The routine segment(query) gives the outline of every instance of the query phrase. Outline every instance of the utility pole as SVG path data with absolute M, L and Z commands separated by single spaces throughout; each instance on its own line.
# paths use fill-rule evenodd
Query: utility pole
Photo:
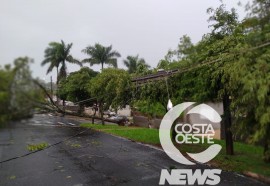
M 232 155 L 234 154 L 233 147 L 233 141 L 231 127 L 232 123 L 231 120 L 230 103 L 230 98 L 228 94 L 226 88 L 225 91 L 223 99 L 223 108 L 224 112 L 223 119 L 223 125 L 225 134 L 226 150 L 226 154 L 228 155 Z

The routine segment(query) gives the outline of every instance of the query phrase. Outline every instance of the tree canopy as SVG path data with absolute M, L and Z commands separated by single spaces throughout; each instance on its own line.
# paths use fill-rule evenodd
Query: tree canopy
M 101 64 L 101 68 L 103 71 L 104 65 L 105 64 L 107 64 L 115 68 L 117 68 L 117 58 L 122 56 L 120 54 L 120 53 L 114 50 L 112 50 L 112 45 L 111 45 L 107 47 L 100 45 L 102 44 L 97 43 L 93 46 L 89 46 L 82 50 L 82 52 L 90 56 L 90 58 L 87 58 L 82 61 L 82 62 L 86 63 L 90 63 L 90 66 L 92 66 L 96 64 Z
M 87 67 L 83 67 L 78 71 L 70 73 L 68 77 L 64 80 L 60 82 L 58 93 L 60 97 L 60 98 L 77 103 L 80 107 L 79 112 L 79 114 L 81 114 L 83 109 L 83 106 L 89 106 L 93 104 L 94 99 L 92 100 L 86 101 L 91 98 L 95 96 L 88 92 L 88 85 L 91 79 L 97 76 L 98 73 Z
M 45 64 L 49 64 L 48 71 L 47 69 L 47 74 L 53 70 L 53 68 L 56 68 L 57 70 L 57 81 L 58 83 L 61 79 L 66 77 L 67 75 L 67 70 L 66 61 L 70 63 L 77 64 L 81 66 L 82 66 L 81 62 L 71 56 L 70 51 L 72 47 L 73 44 L 72 43 L 68 44 L 65 44 L 65 43 L 62 39 L 61 42 L 62 43 L 54 42 L 49 43 L 49 47 L 45 49 L 45 58 L 41 64 L 42 64 L 43 67 Z M 60 70 L 59 72 L 59 68 L 60 66 Z
M 127 58 L 123 61 L 124 65 L 128 68 L 128 72 L 131 73 L 140 73 L 146 70 L 150 67 L 145 61 L 143 58 L 139 58 L 139 55 L 135 56 L 127 56 Z

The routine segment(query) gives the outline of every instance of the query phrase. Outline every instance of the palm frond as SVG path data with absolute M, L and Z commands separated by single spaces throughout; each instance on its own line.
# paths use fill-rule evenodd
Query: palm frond
M 115 68 L 118 68 L 117 61 L 117 59 L 115 58 L 113 58 L 104 63 L 107 64 Z
M 99 60 L 95 59 L 91 59 L 90 64 L 92 66 L 97 64 L 101 64 Z
M 79 65 L 81 67 L 82 67 L 82 63 L 77 59 L 74 58 L 70 55 L 68 55 L 66 59 L 68 62 Z
M 42 66 L 46 65 L 46 64 L 51 62 L 51 58 L 45 58 L 41 63 Z
M 51 72 L 55 66 L 52 64 L 50 64 L 49 68 L 47 70 L 47 74 Z
M 128 60 L 123 60 L 124 65 L 128 68 L 130 67 L 130 64 Z
M 139 58 L 139 55 L 135 55 L 137 56 L 127 56 L 127 58 L 123 61 L 125 66 L 128 68 L 128 72 L 131 73 L 133 73 L 137 71 L 137 69 L 142 67 L 144 68 L 148 68 L 150 67 L 145 61 L 143 58 Z
M 117 68 L 117 62 L 116 57 L 120 57 L 120 54 L 116 51 L 112 51 L 112 45 L 111 45 L 108 47 L 102 46 L 101 44 L 97 43 L 93 46 L 89 46 L 82 50 L 82 52 L 90 56 L 90 58 L 87 58 L 81 61 L 84 63 L 90 63 L 91 66 L 97 64 L 101 64 L 103 67 L 103 64 L 108 64 L 113 66 Z
M 80 62 L 85 63 L 90 63 L 92 59 L 93 58 L 87 58 L 85 59 L 84 59 Z

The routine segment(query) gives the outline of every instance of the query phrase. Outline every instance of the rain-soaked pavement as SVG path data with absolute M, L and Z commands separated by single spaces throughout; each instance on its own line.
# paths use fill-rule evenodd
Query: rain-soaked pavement
M 127 140 L 102 133 L 75 127 L 75 126 L 84 121 L 78 121 L 45 114 L 41 115 L 36 115 L 31 119 L 12 123 L 4 128 L 0 129 L 0 161 L 2 161 L 28 153 L 27 144 L 33 144 L 43 142 L 54 144 L 64 140 L 64 142 L 42 151 L 6 162 L 0 164 L 0 186 L 7 186 L 69 186 L 100 185 L 132 185 L 136 186 L 145 185 L 158 185 L 161 169 L 167 169 L 172 166 L 183 169 L 188 168 L 210 168 L 202 165 L 191 166 L 187 166 L 176 163 L 168 157 L 163 151 Z M 220 185 L 264 185 L 264 184 L 249 178 L 234 173 L 222 171 Z

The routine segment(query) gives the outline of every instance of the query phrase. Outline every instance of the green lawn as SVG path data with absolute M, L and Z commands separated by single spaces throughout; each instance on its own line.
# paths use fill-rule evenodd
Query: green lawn
M 216 156 L 212 161 L 211 159 L 210 164 L 221 169 L 226 170 L 234 171 L 242 173 L 248 171 L 260 174 L 265 176 L 270 177 L 270 164 L 265 163 L 262 159 L 263 149 L 262 147 L 244 144 L 243 143 L 235 142 L 234 144 L 235 156 L 230 156 L 226 155 L 225 150 L 225 142 L 222 140 L 215 140 L 215 143 L 221 145 L 222 149 L 218 156 Z M 159 132 L 157 129 L 153 129 L 136 127 L 129 127 L 113 125 L 109 125 L 89 124 L 81 124 L 82 127 L 92 128 L 96 130 L 115 135 L 119 136 L 124 137 L 131 140 L 149 144 L 160 146 L 159 137 Z M 207 144 L 199 144 L 193 145 L 187 144 L 177 145 L 177 146 L 181 151 L 186 152 L 198 152 L 202 150 L 207 148 Z

